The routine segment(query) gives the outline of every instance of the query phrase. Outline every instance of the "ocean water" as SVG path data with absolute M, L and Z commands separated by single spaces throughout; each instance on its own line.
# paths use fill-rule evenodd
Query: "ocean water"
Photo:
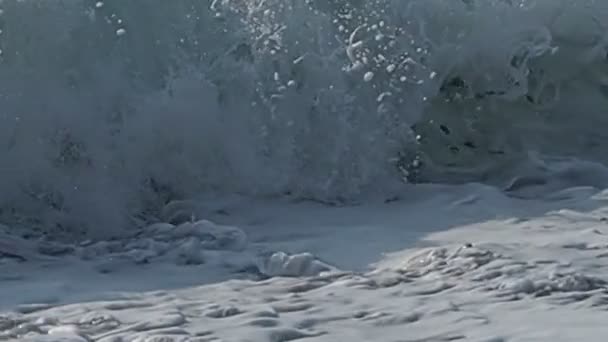
M 48 231 L 69 231 L 100 236 L 114 234 L 152 219 L 169 200 L 193 198 L 201 194 L 237 194 L 256 197 L 281 196 L 347 205 L 377 195 L 388 197 L 408 183 L 482 181 L 499 185 L 513 175 L 586 161 L 602 173 L 608 116 L 608 3 L 601 1 L 529 0 L 179 0 L 86 1 L 82 0 L 0 0 L 0 220 L 15 226 L 24 224 Z

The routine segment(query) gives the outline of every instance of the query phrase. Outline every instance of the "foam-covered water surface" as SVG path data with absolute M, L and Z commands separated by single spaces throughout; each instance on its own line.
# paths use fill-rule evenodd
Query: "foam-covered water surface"
M 285 195 L 328 202 L 347 202 L 379 194 L 388 198 L 405 182 L 446 182 L 479 180 L 503 184 L 526 170 L 552 170 L 543 166 L 547 156 L 602 162 L 608 91 L 606 22 L 608 5 L 601 1 L 523 0 L 386 0 L 364 1 L 277 0 L 87 1 L 6 1 L 1 1 L 0 126 L 0 205 L 3 222 L 33 224 L 52 230 L 82 231 L 99 235 L 117 234 L 127 225 L 151 219 L 168 200 L 192 198 L 201 193 L 237 193 L 254 196 Z

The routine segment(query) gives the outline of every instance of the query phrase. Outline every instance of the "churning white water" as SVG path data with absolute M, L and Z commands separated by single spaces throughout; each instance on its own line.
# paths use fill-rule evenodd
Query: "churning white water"
M 344 203 L 374 195 L 390 196 L 402 183 L 429 182 L 493 181 L 504 178 L 506 170 L 548 169 L 574 157 L 592 162 L 604 162 L 608 100 L 608 2 L 591 0 L 179 0 L 90 1 L 86 0 L 2 0 L 0 22 L 0 204 L 2 221 L 63 230 L 82 230 L 99 235 L 114 233 L 135 222 L 149 220 L 168 200 L 190 198 L 202 193 L 236 193 L 253 196 L 286 196 Z M 562 158 L 553 165 L 549 158 Z

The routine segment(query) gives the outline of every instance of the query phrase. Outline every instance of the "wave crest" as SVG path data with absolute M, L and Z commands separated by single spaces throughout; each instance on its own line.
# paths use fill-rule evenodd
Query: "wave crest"
M 160 0 L 132 1 L 46 1 L 3 1 L 0 77 L 0 143 L 3 148 L 0 206 L 4 220 L 34 222 L 46 228 L 104 234 L 120 232 L 134 217 L 149 218 L 169 199 L 193 197 L 204 192 L 234 192 L 252 195 L 284 195 L 327 201 L 349 201 L 371 193 L 390 194 L 401 181 L 448 181 L 484 178 L 495 166 L 523 159 L 532 150 L 550 154 L 575 154 L 583 150 L 592 159 L 601 158 L 603 112 L 607 96 L 605 20 L 608 6 L 594 1 L 480 1 L 412 0 L 340 1 L 230 0 L 169 2 Z M 566 142 L 563 138 L 567 133 L 574 138 Z

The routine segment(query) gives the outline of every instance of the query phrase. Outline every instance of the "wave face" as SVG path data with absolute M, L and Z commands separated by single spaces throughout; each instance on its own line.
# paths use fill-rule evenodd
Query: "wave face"
M 208 0 L 56 1 L 6 0 L 1 2 L 0 127 L 0 204 L 2 221 L 41 225 L 47 229 L 65 230 L 102 235 L 120 231 L 137 217 L 153 216 L 160 206 L 172 199 L 196 197 L 200 193 L 237 193 L 254 196 L 286 195 L 325 201 L 347 202 L 372 194 L 390 194 L 402 182 L 485 180 L 492 170 L 527 159 L 531 152 L 602 161 L 608 103 L 607 23 L 608 3 L 592 0 L 372 0 Z

